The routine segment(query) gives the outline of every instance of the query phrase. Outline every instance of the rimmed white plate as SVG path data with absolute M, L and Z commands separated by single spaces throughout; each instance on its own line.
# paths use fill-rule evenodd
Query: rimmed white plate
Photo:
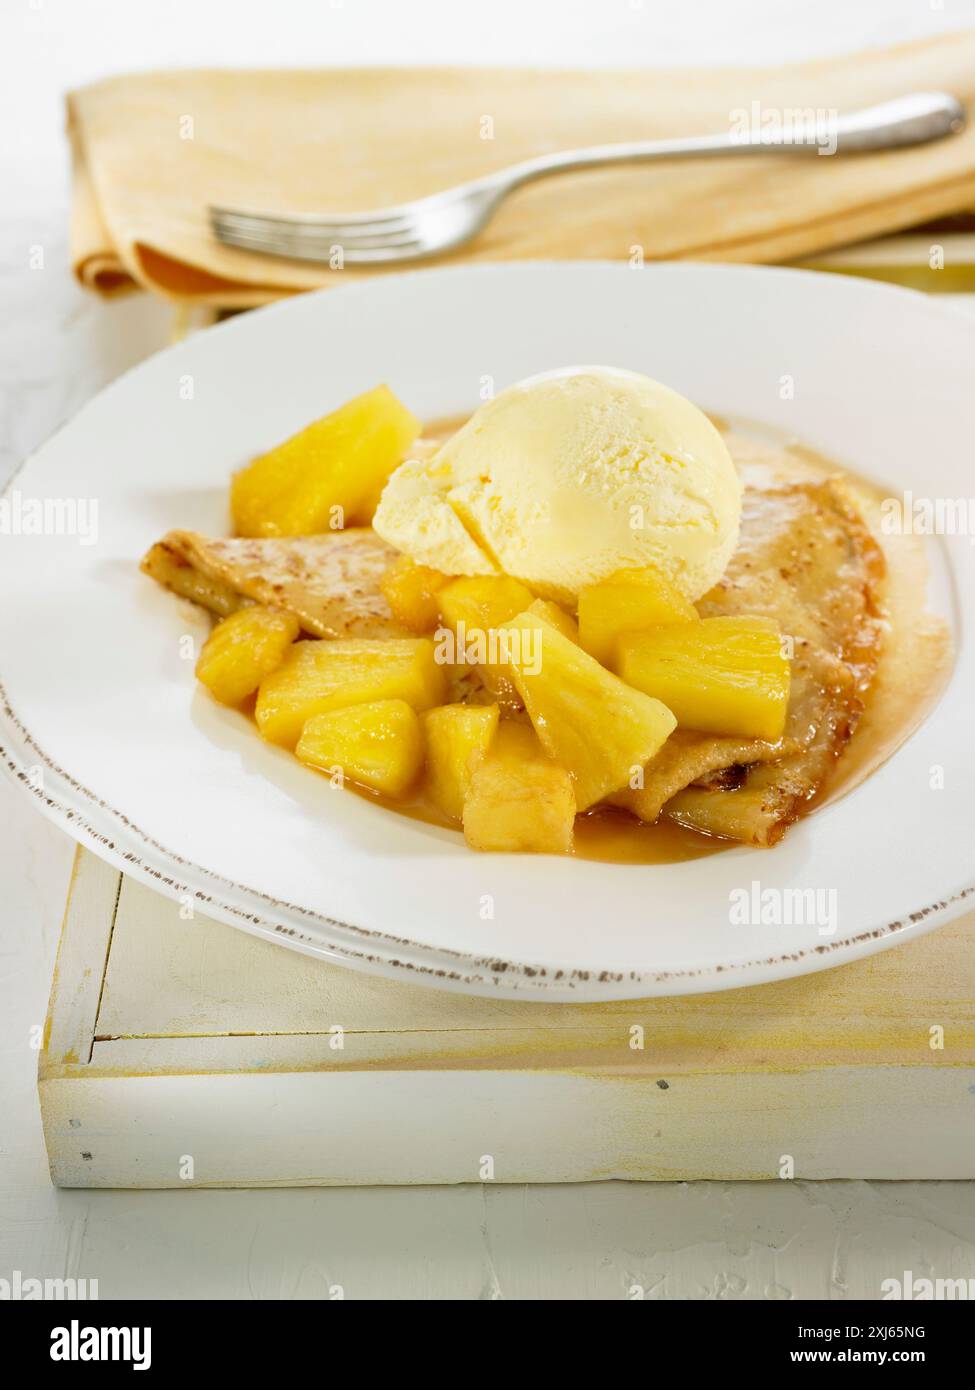
M 218 707 L 196 688 L 182 637 L 204 638 L 208 619 L 154 586 L 136 567 L 147 546 L 171 526 L 225 533 L 228 475 L 251 456 L 363 389 L 384 380 L 423 418 L 472 409 L 487 377 L 496 389 L 531 373 L 577 362 L 626 366 L 665 380 L 710 410 L 759 421 L 813 445 L 865 475 L 930 498 L 968 496 L 975 426 L 975 322 L 918 295 L 845 278 L 761 268 L 674 265 L 641 269 L 587 262 L 423 271 L 291 300 L 207 331 L 137 367 L 96 398 L 27 463 L 8 489 L 0 545 L 0 741 L 3 763 L 47 813 L 82 843 L 127 872 L 221 920 L 333 962 L 469 992 L 547 999 L 604 999 L 713 990 L 786 977 L 859 957 L 926 930 L 958 912 L 974 881 L 971 788 L 975 783 L 972 695 L 973 550 L 969 536 L 932 539 L 933 602 L 950 616 L 959 650 L 953 678 L 937 709 L 897 754 L 861 786 L 796 827 L 772 852 L 739 848 L 691 862 L 645 866 L 471 853 L 454 834 L 384 811 L 304 770 L 288 755 L 261 743 L 244 717 Z M 734 925 L 729 895 L 752 886 L 834 892 L 834 925 Z M 76 500 L 97 502 L 97 535 L 24 534 L 37 503 L 69 520 Z

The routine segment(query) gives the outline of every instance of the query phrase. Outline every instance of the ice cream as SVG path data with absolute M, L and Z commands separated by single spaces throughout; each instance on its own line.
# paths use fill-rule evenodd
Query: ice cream
M 635 372 L 590 366 L 543 374 L 516 384 L 480 407 L 466 424 L 427 461 L 407 460 L 394 472 L 384 490 L 372 524 L 385 540 L 420 563 L 451 574 L 509 573 L 542 595 L 571 603 L 584 585 L 596 582 L 621 568 L 656 566 L 694 601 L 719 580 L 738 540 L 741 484 L 720 433 L 697 407 L 670 388 Z

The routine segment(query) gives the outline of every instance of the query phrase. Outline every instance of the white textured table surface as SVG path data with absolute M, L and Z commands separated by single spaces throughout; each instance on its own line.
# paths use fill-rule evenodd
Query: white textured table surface
M 881 1280 L 911 1268 L 916 1276 L 975 1277 L 975 1185 L 955 1183 L 608 1184 L 553 1188 L 390 1189 L 156 1193 L 58 1192 L 49 1186 L 35 1091 L 36 1033 L 42 1024 L 73 846 L 4 781 L 0 790 L 0 1274 L 96 1276 L 102 1296 L 317 1298 L 339 1283 L 351 1298 L 623 1298 L 637 1287 L 653 1298 L 877 1298 Z M 106 306 L 80 294 L 66 271 L 67 170 L 60 99 L 65 88 L 112 71 L 162 65 L 416 62 L 627 63 L 773 62 L 901 39 L 975 23 L 971 0 L 891 0 L 852 7 L 837 0 L 666 5 L 647 0 L 595 0 L 590 4 L 494 0 L 488 11 L 446 3 L 398 4 L 391 0 L 278 1 L 272 26 L 265 4 L 226 0 L 9 0 L 0 13 L 4 212 L 0 246 L 0 484 L 24 456 L 107 381 L 166 341 L 167 311 L 140 298 Z M 27 268 L 35 246 L 44 247 L 44 269 Z

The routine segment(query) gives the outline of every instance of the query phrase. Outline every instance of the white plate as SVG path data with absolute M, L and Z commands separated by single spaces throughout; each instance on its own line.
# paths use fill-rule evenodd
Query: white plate
M 169 527 L 225 533 L 228 477 L 245 460 L 356 393 L 384 379 L 423 418 L 473 408 L 485 376 L 498 388 L 531 373 L 577 362 L 626 366 L 664 380 L 706 407 L 792 433 L 869 477 L 931 497 L 968 495 L 975 426 L 975 322 L 918 295 L 845 278 L 768 269 L 682 265 L 642 269 L 589 263 L 424 271 L 292 300 L 234 320 L 156 356 L 112 385 L 31 459 L 8 489 L 8 507 L 39 500 L 98 499 L 98 543 L 70 535 L 4 535 L 0 547 L 0 737 L 4 762 L 48 814 L 85 845 L 149 885 L 234 925 L 324 958 L 397 977 L 489 994 L 551 999 L 602 999 L 711 990 L 785 977 L 852 959 L 916 934 L 955 914 L 973 882 L 972 546 L 968 536 L 930 542 L 939 604 L 951 607 L 959 651 L 954 677 L 937 710 L 892 760 L 855 791 L 797 826 L 773 852 L 739 848 L 695 861 L 651 867 L 471 853 L 458 835 L 403 818 L 326 785 L 198 690 L 179 638 L 203 639 L 209 621 L 137 572 L 139 556 Z M 731 924 L 728 895 L 757 881 L 763 889 L 810 888 L 836 892 L 837 927 Z M 944 790 L 930 789 L 934 766 L 944 767 Z M 794 379 L 794 399 L 779 388 L 785 375 Z

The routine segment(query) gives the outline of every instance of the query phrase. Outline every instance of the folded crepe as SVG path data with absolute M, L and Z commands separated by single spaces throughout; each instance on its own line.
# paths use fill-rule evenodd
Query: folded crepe
M 734 122 L 798 112 L 848 111 L 914 91 L 945 89 L 969 105 L 975 98 L 975 33 L 966 31 L 890 48 L 780 68 L 634 71 L 527 71 L 482 69 L 156 72 L 113 78 L 71 93 L 67 101 L 75 174 L 71 257 L 80 282 L 106 295 L 139 285 L 177 300 L 231 307 L 254 305 L 287 294 L 389 272 L 274 259 L 220 245 L 209 230 L 207 204 L 220 203 L 283 213 L 369 210 L 427 195 L 529 157 L 589 145 L 728 130 Z M 667 162 L 577 173 L 532 184 L 509 198 L 479 238 L 440 262 L 591 258 L 631 261 L 668 258 L 772 262 L 803 257 L 975 207 L 975 125 L 930 147 L 835 158 L 814 153 Z
M 169 590 L 223 618 L 247 601 L 284 609 L 296 615 L 307 633 L 322 638 L 404 636 L 406 631 L 393 617 L 379 584 L 396 553 L 370 528 L 351 528 L 339 532 L 283 539 L 211 538 L 189 531 L 173 530 L 153 546 L 142 560 L 142 569 Z
M 883 624 L 881 605 L 886 566 L 882 551 L 839 480 L 745 488 L 740 545 L 720 582 L 698 605 L 702 617 L 747 613 L 772 618 L 792 642 L 792 680 L 782 744 L 746 749 L 729 757 L 729 748 L 712 748 L 709 766 L 701 766 L 702 747 L 690 752 L 668 778 L 647 768 L 646 785 L 655 785 L 667 817 L 705 833 L 763 846 L 775 844 L 823 785 L 836 760 L 855 730 L 881 655 Z M 642 817 L 650 807 L 634 807 Z

